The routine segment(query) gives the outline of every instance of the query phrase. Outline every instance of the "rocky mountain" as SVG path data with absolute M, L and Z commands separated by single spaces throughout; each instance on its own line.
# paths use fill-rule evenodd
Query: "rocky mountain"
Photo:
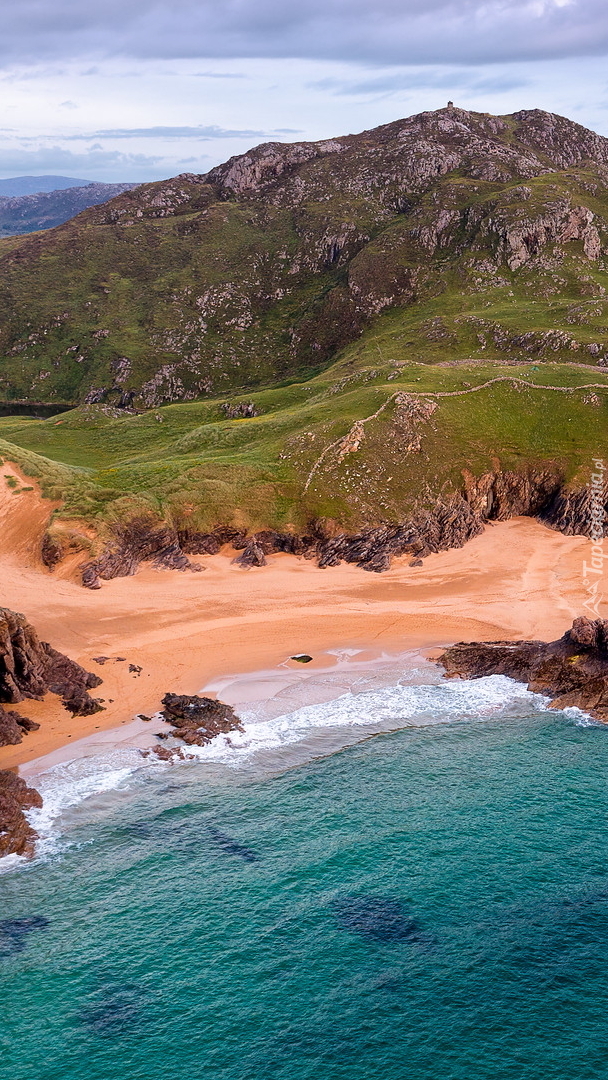
M 108 201 L 127 190 L 131 190 L 136 185 L 128 184 L 115 184 L 89 183 L 79 187 L 70 186 L 63 189 L 21 195 L 16 197 L 0 196 L 0 237 L 4 237 L 25 234 L 40 230 L 47 230 L 63 223 L 88 208 Z
M 538 362 L 550 357 L 596 365 L 607 362 L 606 252 L 608 243 L 608 140 L 564 118 L 535 109 L 501 117 L 448 107 L 364 132 L 317 143 L 265 144 L 202 175 L 183 175 L 169 181 L 139 186 L 42 236 L 10 243 L 0 261 L 0 396 L 44 401 L 134 403 L 145 407 L 263 385 L 325 366 L 350 342 L 363 340 L 398 315 L 408 355 L 427 361 L 476 357 Z
M 87 185 L 89 181 L 57 175 L 42 175 L 38 176 L 23 176 L 0 179 L 0 197 L 14 197 L 45 192 L 51 192 L 76 187 L 82 187 Z
M 295 551 L 328 566 L 345 559 L 369 570 L 386 570 L 394 556 L 408 556 L 416 566 L 428 553 L 463 544 L 492 521 L 527 513 L 566 533 L 592 536 L 598 499 L 608 509 L 608 141 L 563 118 L 535 110 L 498 118 L 451 107 L 324 143 L 264 144 L 203 175 L 140 186 L 44 234 L 0 241 L 0 399 L 31 411 L 33 401 L 78 406 L 50 419 L 0 416 L 0 454 L 40 482 L 43 493 L 60 502 L 41 553 L 49 570 L 68 555 L 81 552 L 83 583 L 95 589 L 110 577 L 134 573 L 142 561 L 186 571 L 202 568 L 193 558 L 232 542 L 241 566 L 260 566 L 273 551 Z M 597 493 L 589 487 L 594 470 L 603 477 Z

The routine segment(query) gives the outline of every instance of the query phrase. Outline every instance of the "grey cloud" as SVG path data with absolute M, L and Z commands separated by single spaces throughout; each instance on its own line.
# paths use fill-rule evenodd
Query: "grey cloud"
M 435 70 L 429 68 L 417 71 L 404 70 L 356 80 L 327 78 L 309 83 L 309 88 L 339 96 L 360 96 L 389 95 L 406 91 L 441 89 L 448 91 L 464 91 L 471 93 L 503 92 L 527 85 L 530 80 L 510 74 L 498 74 L 479 77 L 473 68 L 461 70 Z
M 147 180 L 172 175 L 172 162 L 163 169 L 164 157 L 139 154 L 123 154 L 117 151 L 107 151 L 98 146 L 90 147 L 84 152 L 74 153 L 59 146 L 39 146 L 35 149 L 11 148 L 0 148 L 0 176 L 27 175 L 74 175 L 97 180 L 107 179 L 127 182 L 137 180 Z
M 153 138 L 193 138 L 205 141 L 217 139 L 244 138 L 262 137 L 266 132 L 253 130 L 239 130 L 225 129 L 214 125 L 193 127 L 189 126 L 156 126 L 141 128 L 121 128 L 100 130 L 90 133 L 63 135 L 62 140 L 77 141 L 85 141 L 102 138 L 110 139 Z
M 299 0 L 298 4 L 283 0 L 106 0 L 103 4 L 85 4 L 80 0 L 0 0 L 1 27 L 0 56 L 5 64 L 82 56 L 126 56 L 143 58 L 292 57 L 355 61 L 376 64 L 481 63 L 604 54 L 608 48 L 608 11 L 605 0 Z

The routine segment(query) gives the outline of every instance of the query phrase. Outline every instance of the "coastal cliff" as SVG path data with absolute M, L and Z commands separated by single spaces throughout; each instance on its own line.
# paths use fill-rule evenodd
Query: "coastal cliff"
M 575 706 L 602 722 L 608 722 L 608 620 L 593 620 L 581 617 L 574 620 L 572 627 L 559 640 L 549 643 L 534 641 L 508 641 L 459 643 L 447 649 L 436 661 L 445 668 L 448 678 L 474 679 L 497 674 L 507 676 L 527 684 L 530 691 L 551 697 L 551 707 L 562 709 Z
M 32 856 L 36 834 L 27 821 L 24 811 L 31 808 L 42 806 L 42 799 L 38 792 L 26 785 L 25 781 L 10 771 L 0 771 L 0 858 L 12 854 Z
M 85 716 L 101 710 L 102 706 L 89 694 L 89 690 L 101 684 L 101 677 L 89 672 L 45 642 L 41 642 L 35 630 L 22 614 L 0 607 L 0 702 L 14 704 L 29 699 L 42 700 L 48 691 L 60 697 L 65 708 L 74 715 Z M 26 732 L 38 728 L 36 724 L 12 710 L 7 712 L 0 706 L 0 745 L 8 745 L 20 742 Z
M 315 560 L 320 569 L 346 562 L 368 571 L 380 573 L 389 569 L 393 557 L 408 555 L 417 561 L 433 553 L 459 547 L 482 532 L 487 523 L 528 515 L 567 535 L 592 536 L 594 525 L 591 489 L 566 485 L 557 468 L 529 469 L 522 471 L 503 471 L 475 477 L 466 469 L 462 489 L 450 498 L 439 499 L 429 509 L 412 514 L 409 520 L 373 525 L 356 532 L 346 532 L 334 518 L 313 518 L 303 534 L 266 529 L 255 532 L 219 525 L 210 531 L 182 528 L 149 512 L 111 525 L 99 555 L 81 565 L 82 585 L 93 590 L 101 587 L 101 581 L 134 574 L 141 563 L 150 562 L 155 568 L 200 571 L 205 568 L 187 556 L 217 554 L 225 543 L 239 552 L 234 562 L 245 568 L 265 566 L 268 554 L 288 553 Z M 45 532 L 41 547 L 41 560 L 52 571 L 70 551 L 61 544 L 61 532 Z M 608 480 L 598 494 L 608 510 Z

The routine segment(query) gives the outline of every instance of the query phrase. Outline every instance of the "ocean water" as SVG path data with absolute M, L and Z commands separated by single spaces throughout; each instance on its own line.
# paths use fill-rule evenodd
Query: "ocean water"
M 500 676 L 469 683 L 440 683 L 432 670 L 411 668 L 402 678 L 391 666 L 359 674 L 345 688 L 341 674 L 323 674 L 248 708 L 245 734 L 217 742 L 183 765 L 152 764 L 131 747 L 56 766 L 38 779 L 46 807 L 34 818 L 43 838 L 36 861 L 6 860 L 0 879 L 0 1075 L 3 1080 L 421 1080 L 579 1080 L 608 1077 L 608 730 L 577 715 L 551 712 L 544 701 Z

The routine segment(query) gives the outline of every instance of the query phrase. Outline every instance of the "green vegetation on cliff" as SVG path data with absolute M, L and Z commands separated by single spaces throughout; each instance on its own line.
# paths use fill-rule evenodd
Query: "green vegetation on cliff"
M 449 500 L 473 478 L 491 473 L 544 471 L 575 487 L 587 483 L 594 459 L 607 453 L 608 316 L 608 141 L 552 113 L 533 111 L 502 118 L 450 108 L 324 143 L 263 145 L 203 176 L 186 176 L 136 189 L 48 233 L 0 242 L 0 399 L 75 404 L 74 410 L 48 419 L 0 418 L 1 453 L 41 479 L 45 493 L 64 500 L 54 524 L 84 546 L 116 520 L 146 509 L 182 528 L 205 530 L 221 523 L 249 528 L 305 529 L 312 518 L 332 518 L 347 529 L 402 520 Z

